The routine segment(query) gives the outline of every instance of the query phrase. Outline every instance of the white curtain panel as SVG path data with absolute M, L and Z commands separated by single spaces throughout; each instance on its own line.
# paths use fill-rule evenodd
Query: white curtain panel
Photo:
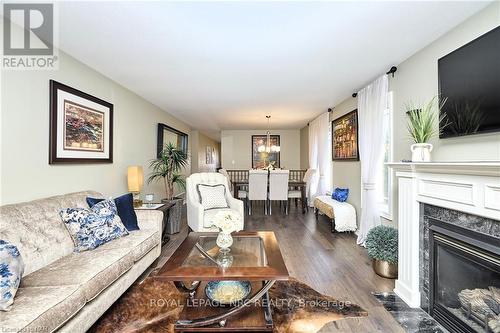
M 362 201 L 360 225 L 357 241 L 357 243 L 364 246 L 367 233 L 374 227 L 381 224 L 378 203 L 376 184 L 383 159 L 383 115 L 384 111 L 387 107 L 388 89 L 388 80 L 387 75 L 383 75 L 369 85 L 358 92 L 359 145 L 359 152 L 361 165 Z
M 328 191 L 330 191 L 332 186 L 331 181 L 332 176 L 331 161 L 331 136 L 329 116 L 329 113 L 324 113 L 309 123 L 309 168 L 317 170 L 316 175 L 312 177 L 310 186 L 309 199 L 308 203 L 312 206 L 314 198 L 319 195 L 323 195 Z

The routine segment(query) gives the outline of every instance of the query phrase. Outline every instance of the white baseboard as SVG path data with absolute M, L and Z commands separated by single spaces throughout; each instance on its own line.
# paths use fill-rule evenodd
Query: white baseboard
M 411 290 L 403 284 L 398 280 L 396 280 L 395 285 L 394 291 L 409 307 L 414 308 L 419 308 L 421 299 L 420 292 L 415 292 Z

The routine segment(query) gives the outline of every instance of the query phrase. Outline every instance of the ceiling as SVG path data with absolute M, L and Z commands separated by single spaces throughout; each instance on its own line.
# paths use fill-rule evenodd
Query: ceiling
M 187 123 L 212 137 L 218 137 L 220 129 L 259 129 L 267 127 L 265 115 L 272 115 L 271 128 L 300 128 L 317 115 L 340 102 L 394 65 L 398 64 L 488 4 L 476 1 L 442 2 L 425 1 L 419 2 L 372 1 L 368 2 L 59 2 L 60 48 L 66 52 Z

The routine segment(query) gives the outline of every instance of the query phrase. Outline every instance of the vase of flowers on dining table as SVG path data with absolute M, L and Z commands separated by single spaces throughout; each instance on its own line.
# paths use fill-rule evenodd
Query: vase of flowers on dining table
M 233 239 L 230 233 L 236 232 L 241 230 L 239 226 L 241 225 L 240 223 L 241 217 L 239 214 L 233 211 L 219 211 L 215 216 L 213 221 L 213 225 L 219 229 L 219 233 L 216 240 L 216 244 L 220 249 L 220 251 L 226 253 L 230 251 L 230 248 L 233 243 Z

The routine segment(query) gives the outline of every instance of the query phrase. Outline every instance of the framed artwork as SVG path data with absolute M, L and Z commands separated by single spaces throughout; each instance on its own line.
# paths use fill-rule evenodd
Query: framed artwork
M 332 121 L 332 156 L 334 161 L 359 161 L 358 136 L 358 123 L 357 110 L 354 110 L 345 115 L 338 118 Z
M 49 164 L 70 163 L 80 164 L 85 163 L 113 163 L 113 104 L 58 82 L 50 79 L 50 112 L 49 155 Z
M 163 147 L 169 143 L 171 143 L 178 148 L 182 149 L 186 154 L 188 151 L 188 134 L 187 134 L 169 126 L 158 122 L 157 133 L 157 157 L 160 158 Z
M 252 155 L 252 168 L 259 169 L 267 167 L 270 163 L 275 162 L 274 166 L 278 168 L 280 167 L 280 152 L 272 152 L 268 153 L 264 151 L 265 152 L 259 152 L 258 147 L 263 145 L 266 146 L 267 144 L 267 135 L 252 135 L 251 141 Z M 271 146 L 275 145 L 280 147 L 280 135 L 271 135 L 270 138 L 271 143 L 270 144 Z
M 206 146 L 206 164 L 214 164 L 215 158 L 215 151 L 214 147 L 210 146 Z

